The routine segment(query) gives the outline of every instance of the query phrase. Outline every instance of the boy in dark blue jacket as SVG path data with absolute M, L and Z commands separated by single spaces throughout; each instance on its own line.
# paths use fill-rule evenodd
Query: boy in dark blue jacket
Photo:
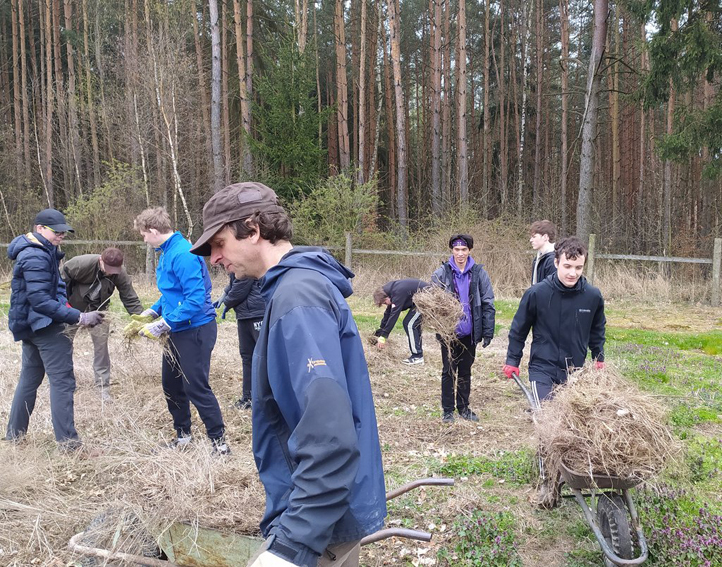
M 266 511 L 260 527 L 267 540 L 251 567 L 330 566 L 349 567 L 358 565 L 360 540 L 382 527 L 386 513 L 384 480 L 371 386 L 361 340 L 346 298 L 352 291 L 348 279 L 354 275 L 321 248 L 291 247 L 291 222 L 271 189 L 261 183 L 236 183 L 215 194 L 203 208 L 204 233 L 191 249 L 195 254 L 210 255 L 212 264 L 220 264 L 237 277 L 263 278 L 262 293 L 268 305 L 253 358 L 252 412 L 253 418 L 253 452 L 266 493 Z
M 260 282 L 254 278 L 237 278 L 231 273 L 229 282 L 220 298 L 212 304 L 216 309 L 223 307 L 221 319 L 225 319 L 228 310 L 234 309 L 236 315 L 240 354 L 242 362 L 242 397 L 233 404 L 237 409 L 251 409 L 251 378 L 253 353 L 258 339 L 265 310 L 265 302 L 260 291 Z
M 373 296 L 376 306 L 387 305 L 379 327 L 375 333 L 378 338 L 378 348 L 385 348 L 387 339 L 402 312 L 408 310 L 407 314 L 403 320 L 403 325 L 409 344 L 410 356 L 402 362 L 408 365 L 423 364 L 422 335 L 421 326 L 422 318 L 413 302 L 414 295 L 419 291 L 426 288 L 429 284 L 418 279 L 409 278 L 389 282 L 375 291 Z
M 180 233 L 171 229 L 170 219 L 164 207 L 145 209 L 134 221 L 134 225 L 146 242 L 160 252 L 156 272 L 156 280 L 161 296 L 152 307 L 140 314 L 149 321 L 138 334 L 155 340 L 168 333 L 168 348 L 164 351 L 162 365 L 162 385 L 177 436 L 169 446 L 182 448 L 192 442 L 190 402 L 194 404 L 212 442 L 214 453 L 225 455 L 231 452 L 225 440 L 225 427 L 219 405 L 209 383 L 210 360 L 217 336 L 216 314 L 210 299 L 211 283 L 205 262 L 189 252 L 191 245 Z
M 66 285 L 60 275 L 59 264 L 64 254 L 57 249 L 67 233 L 73 231 L 61 213 L 54 209 L 45 209 L 36 216 L 33 231 L 15 238 L 8 247 L 8 257 L 14 261 L 8 324 L 15 340 L 22 341 L 22 369 L 11 407 L 6 436 L 6 440 L 17 441 L 26 434 L 35 403 L 38 388 L 47 372 L 49 382 L 51 414 L 56 441 L 65 449 L 74 450 L 82 445 L 74 425 L 74 392 L 76 387 L 72 356 L 72 341 L 65 331 L 67 323 L 93 327 L 103 322 L 103 313 L 96 311 L 84 313 L 67 305 Z

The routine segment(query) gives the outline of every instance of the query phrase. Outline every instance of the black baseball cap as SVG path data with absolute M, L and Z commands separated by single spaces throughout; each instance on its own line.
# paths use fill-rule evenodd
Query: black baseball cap
M 283 208 L 279 205 L 277 196 L 272 189 L 259 182 L 243 182 L 230 185 L 215 194 L 205 205 L 203 211 L 203 220 L 204 232 L 189 250 L 194 254 L 202 256 L 210 256 L 211 250 L 209 240 L 227 224 L 249 217 L 257 212 L 285 212 Z
M 74 230 L 71 226 L 67 224 L 64 216 L 60 211 L 50 208 L 40 211 L 35 218 L 34 225 L 41 225 L 52 229 L 57 232 L 74 232 Z

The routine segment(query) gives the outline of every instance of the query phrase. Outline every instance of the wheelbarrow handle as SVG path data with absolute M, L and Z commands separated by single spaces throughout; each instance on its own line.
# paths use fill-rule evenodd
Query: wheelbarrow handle
M 361 540 L 360 545 L 363 546 L 394 536 L 426 542 L 431 541 L 432 537 L 431 533 L 404 528 L 388 528 L 372 533 Z
M 532 394 L 528 388 L 524 385 L 520 379 L 519 375 L 517 373 L 513 373 L 512 376 L 516 383 L 525 395 L 529 403 L 530 407 L 534 410 L 538 409 L 538 405 Z
M 425 478 L 412 481 L 386 493 L 386 500 L 388 501 L 420 486 L 453 486 L 455 481 L 451 478 Z

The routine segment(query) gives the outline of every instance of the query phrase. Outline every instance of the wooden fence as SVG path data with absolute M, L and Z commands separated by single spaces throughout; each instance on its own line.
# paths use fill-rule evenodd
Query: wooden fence
M 695 258 L 664 256 L 652 256 L 596 253 L 596 234 L 590 234 L 589 241 L 589 250 L 585 270 L 585 275 L 592 284 L 595 276 L 595 264 L 597 260 L 615 260 L 657 262 L 661 265 L 676 263 L 712 264 L 711 299 L 711 305 L 717 308 L 720 304 L 720 282 L 722 262 L 722 238 L 715 238 L 712 258 Z M 425 256 L 436 257 L 447 255 L 448 251 L 439 251 L 435 252 L 421 251 L 379 250 L 353 248 L 352 237 L 351 233 L 346 233 L 345 246 L 332 246 L 326 247 L 332 250 L 344 250 L 345 256 L 345 264 L 351 269 L 354 254 L 365 255 Z M 143 241 L 112 241 L 70 240 L 63 243 L 64 246 L 73 245 L 92 245 L 98 248 L 118 245 L 147 247 Z M 0 247 L 8 247 L 8 243 L 0 243 Z M 150 267 L 146 262 L 146 273 Z

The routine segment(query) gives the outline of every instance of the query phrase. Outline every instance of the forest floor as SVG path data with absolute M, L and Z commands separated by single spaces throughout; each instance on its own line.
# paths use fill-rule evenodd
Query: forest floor
M 0 443 L 0 565 L 85 565 L 79 555 L 66 549 L 69 539 L 110 508 L 129 508 L 156 530 L 174 519 L 231 532 L 256 535 L 265 500 L 252 458 L 250 412 L 231 407 L 240 394 L 240 364 L 235 323 L 231 317 L 221 323 L 212 361 L 211 383 L 222 407 L 233 455 L 213 459 L 194 410 L 196 441 L 189 452 L 156 448 L 174 435 L 160 385 L 160 347 L 146 340 L 125 345 L 120 334 L 125 323 L 119 300 L 114 299 L 111 351 L 113 362 L 112 403 L 103 403 L 92 381 L 92 344 L 87 333 L 80 332 L 75 343 L 76 378 L 75 423 L 88 449 L 79 455 L 66 455 L 56 450 L 50 418 L 47 380 L 41 387 L 27 438 L 21 444 Z M 372 350 L 365 339 L 376 327 L 382 314 L 368 296 L 352 297 L 350 303 L 365 344 L 374 394 L 388 490 L 418 478 L 448 476 L 455 478 L 455 486 L 418 488 L 389 502 L 388 525 L 432 532 L 431 543 L 392 538 L 366 547 L 362 553 L 362 565 L 508 565 L 578 567 L 601 564 L 601 553 L 577 503 L 567 497 L 557 510 L 539 510 L 529 502 L 535 491 L 533 427 L 523 394 L 499 372 L 505 360 L 507 331 L 519 300 L 497 300 L 497 336 L 487 349 L 479 348 L 473 369 L 472 404 L 481 421 L 442 423 L 440 407 L 440 349 L 432 334 L 424 334 L 425 364 L 407 368 L 400 362 L 408 353 L 402 329 L 393 331 L 386 351 Z M 607 306 L 607 361 L 670 407 L 673 431 L 690 450 L 660 482 L 682 490 L 717 513 L 722 509 L 722 385 L 722 321 L 719 310 L 693 305 L 609 302 Z M 19 371 L 21 350 L 8 331 L 0 332 L 0 426 L 4 429 Z M 490 554 L 487 564 L 470 558 L 470 547 Z M 139 290 L 145 305 L 157 298 L 151 287 Z M 480 520 L 487 526 L 476 533 L 468 522 Z M 2 292 L 0 305 L 7 314 L 8 292 Z

